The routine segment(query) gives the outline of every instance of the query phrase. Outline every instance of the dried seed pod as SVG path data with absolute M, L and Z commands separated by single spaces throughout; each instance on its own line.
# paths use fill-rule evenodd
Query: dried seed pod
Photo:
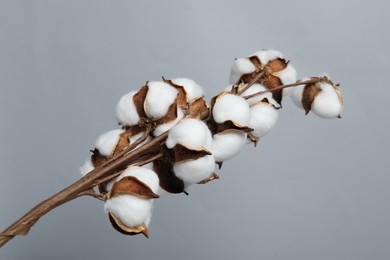
M 173 162 L 170 161 L 165 158 L 158 160 L 153 163 L 153 169 L 157 174 L 159 178 L 160 188 L 160 195 L 164 191 L 168 193 L 172 193 L 176 194 L 185 192 L 185 186 L 183 180 L 180 179 L 174 174 L 173 169 Z
M 122 129 L 115 129 L 117 130 L 112 130 L 105 133 L 99 136 L 96 142 L 95 147 L 99 152 L 102 156 L 108 157 L 112 156 L 115 150 L 117 149 L 121 149 L 122 147 L 117 147 L 119 146 L 123 146 L 124 149 L 129 143 L 128 137 L 126 131 Z M 120 142 L 124 142 L 124 145 L 120 144 Z
M 176 100 L 178 93 L 178 91 L 170 85 L 164 82 L 156 81 L 152 81 L 147 83 L 148 89 L 144 102 L 144 109 L 146 114 L 148 118 L 154 121 L 162 118 L 168 113 L 169 109 Z
M 136 125 L 140 121 L 140 117 L 138 113 L 138 110 L 135 103 L 133 99 L 135 94 L 138 93 L 135 91 L 131 91 L 120 98 L 116 108 L 116 117 L 120 125 L 129 126 Z
M 180 88 L 180 87 L 184 89 L 185 96 L 185 100 L 186 104 L 189 104 L 198 99 L 204 97 L 204 92 L 202 87 L 194 81 L 190 79 L 186 78 L 178 78 L 170 80 L 170 83 L 176 88 Z
M 273 127 L 276 123 L 278 118 L 278 114 L 273 104 L 269 103 L 265 97 L 262 101 L 250 107 L 251 113 L 251 117 L 249 127 L 254 130 L 248 134 L 248 138 L 256 145 L 258 142 L 259 138 L 267 134 Z
M 164 122 L 163 120 L 159 120 L 157 121 L 161 121 L 156 123 L 156 127 L 154 131 L 153 132 L 153 136 L 157 137 L 158 136 L 167 131 L 176 125 L 184 116 L 184 114 L 181 108 L 178 108 L 176 105 L 176 109 L 175 109 L 172 114 L 168 114 L 165 116 L 164 117 Z
M 312 83 L 296 87 L 292 92 L 291 96 L 295 104 L 299 107 L 304 109 L 306 115 L 311 111 L 317 115 L 323 118 L 333 118 L 340 117 L 340 114 L 343 108 L 343 101 L 341 93 L 338 86 L 334 85 L 332 81 L 325 76 L 320 78 L 311 78 L 320 80 L 316 83 Z
M 261 83 L 268 88 L 272 89 L 284 84 L 296 83 L 296 71 L 290 63 L 284 59 L 283 55 L 279 52 L 274 50 L 262 50 L 252 54 L 248 57 L 236 60 L 233 65 L 231 71 L 231 76 L 230 78 L 231 84 L 247 83 L 253 80 L 258 74 L 263 73 L 262 77 L 257 80 L 257 83 Z M 279 90 L 273 92 L 273 97 L 280 105 L 283 94 L 286 95 L 291 90 Z M 252 66 L 249 66 L 251 62 Z
M 139 167 L 129 167 L 116 179 L 116 183 L 114 184 L 110 193 L 109 199 L 107 199 L 104 206 L 105 210 L 109 215 L 111 222 L 116 229 L 122 233 L 130 235 L 141 233 L 147 234 L 147 226 L 149 223 L 152 212 L 153 199 L 158 198 L 159 184 L 159 180 L 156 173 L 151 170 Z
M 217 123 L 221 124 L 227 121 L 231 121 L 238 126 L 248 126 L 250 118 L 250 111 L 249 106 L 246 100 L 239 96 L 232 94 L 228 92 L 224 92 L 214 98 L 211 109 L 212 113 L 213 120 Z

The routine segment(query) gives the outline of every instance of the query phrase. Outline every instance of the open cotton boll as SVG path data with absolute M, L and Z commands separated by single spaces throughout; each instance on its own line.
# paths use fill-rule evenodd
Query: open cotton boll
M 291 90 L 290 95 L 292 100 L 295 105 L 300 108 L 303 109 L 302 100 L 303 96 L 303 92 L 305 87 L 304 85 L 300 85 L 295 87 Z
M 213 141 L 210 150 L 215 159 L 216 162 L 221 162 L 230 159 L 239 153 L 246 142 L 247 134 L 241 131 L 235 130 L 231 130 L 213 135 Z
M 171 121 L 164 124 L 158 125 L 153 132 L 153 135 L 156 137 L 171 129 L 173 127 L 178 124 L 178 123 L 184 116 L 184 115 L 183 111 L 179 108 L 177 108 L 177 115 L 176 119 Z
M 148 91 L 144 103 L 144 107 L 146 115 L 151 119 L 156 120 L 161 118 L 167 114 L 169 108 L 176 99 L 178 93 L 176 89 L 170 85 L 164 82 L 156 81 L 152 81 L 148 83 Z
M 144 167 L 130 166 L 122 173 L 117 177 L 116 181 L 118 181 L 123 178 L 127 176 L 132 176 L 149 186 L 154 193 L 158 193 L 159 189 L 159 179 L 157 175 L 154 171 Z
M 80 173 L 83 177 L 91 171 L 95 169 L 94 168 L 91 158 L 88 158 L 84 163 L 79 169 L 80 169 Z
M 238 84 L 242 76 L 246 74 L 253 73 L 256 69 L 256 68 L 252 62 L 247 58 L 237 58 L 234 62 L 231 68 L 230 77 L 230 84 Z
M 203 148 L 208 148 L 211 144 L 211 139 L 212 141 L 210 130 L 204 122 L 200 120 L 190 118 L 186 118 L 180 122 L 171 129 L 170 128 L 169 134 L 166 141 L 166 146 L 171 149 L 178 144 L 182 145 L 189 149 L 194 150 L 199 150 Z
M 136 91 L 132 91 L 120 98 L 116 108 L 116 117 L 119 123 L 126 126 L 131 126 L 136 124 L 139 122 L 140 118 L 133 100 L 133 96 L 137 93 Z
M 271 61 L 279 58 L 283 59 L 284 58 L 282 53 L 278 51 L 270 49 L 264 49 L 266 50 L 261 50 L 254 53 L 250 56 L 257 56 L 260 61 L 262 65 L 265 65 Z
M 247 126 L 249 122 L 250 118 L 250 112 L 249 105 L 246 100 L 242 97 L 232 94 L 225 93 L 218 97 L 216 100 L 212 111 L 215 122 L 219 123 L 223 123 L 226 121 L 230 120 L 242 126 Z
M 251 119 L 249 125 L 249 127 L 253 129 L 251 133 L 254 137 L 259 138 L 262 136 L 266 135 L 273 127 L 276 123 L 278 118 L 278 114 L 276 109 L 270 104 L 262 102 L 251 107 Z
M 95 148 L 98 149 L 101 155 L 108 157 L 112 155 L 115 149 L 115 148 L 119 141 L 120 137 L 121 134 L 125 132 L 125 130 L 119 129 L 115 129 L 117 130 L 112 130 L 102 134 L 98 138 L 95 145 Z
M 119 196 L 113 197 L 107 200 L 104 205 L 104 208 L 107 213 L 111 213 L 115 215 L 125 226 L 130 227 L 135 227 L 144 224 L 150 217 L 152 210 L 152 200 L 146 199 L 131 195 L 121 195 Z
M 337 88 L 330 84 L 325 82 L 319 82 L 319 86 L 321 90 L 315 97 L 313 102 L 311 106 L 311 110 L 317 115 L 323 118 L 334 118 L 339 117 L 341 112 L 343 108 L 343 103 L 341 95 Z
M 271 92 L 268 92 L 261 95 L 258 95 L 254 97 L 250 98 L 246 100 L 250 106 L 252 106 L 260 102 L 265 98 L 269 101 L 268 102 L 275 106 L 276 108 L 280 108 L 280 104 L 279 104 L 275 101 Z M 242 97 L 247 96 L 258 92 L 267 90 L 268 88 L 261 84 L 257 83 L 255 83 L 248 89 L 241 94 Z M 246 86 L 247 85 L 243 85 L 242 88 Z
M 187 184 L 194 184 L 202 181 L 206 179 L 214 172 L 215 164 L 215 158 L 211 155 L 207 155 L 202 157 L 195 160 L 189 160 L 181 162 L 175 163 L 173 167 L 173 170 L 176 176 L 181 179 Z
M 186 99 L 187 103 L 189 103 L 195 100 L 204 96 L 204 92 L 202 87 L 193 80 L 192 79 L 184 78 L 177 78 L 171 80 L 173 84 L 183 87 L 186 93 Z

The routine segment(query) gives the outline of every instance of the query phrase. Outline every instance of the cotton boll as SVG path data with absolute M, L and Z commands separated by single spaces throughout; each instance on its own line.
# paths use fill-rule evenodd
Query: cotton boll
M 118 182 L 121 179 L 127 176 L 132 176 L 149 186 L 154 193 L 158 193 L 159 187 L 159 179 L 157 175 L 154 171 L 144 167 L 130 166 L 123 173 L 117 177 L 116 181 Z
M 138 123 L 140 119 L 135 105 L 133 100 L 133 96 L 137 93 L 136 91 L 132 91 L 127 94 L 121 97 L 117 105 L 116 110 L 116 117 L 119 123 L 123 125 L 130 126 L 134 125 Z
M 80 173 L 83 177 L 91 171 L 94 170 L 94 166 L 93 166 L 91 158 L 88 158 L 80 168 Z
M 120 138 L 120 135 L 125 132 L 125 130 L 119 129 L 115 130 L 112 130 L 105 133 L 99 136 L 96 142 L 95 147 L 97 149 L 98 149 L 101 155 L 108 157 L 112 155 L 118 142 Z
M 178 124 L 178 123 L 184 116 L 184 115 L 183 111 L 179 108 L 177 110 L 177 117 L 176 119 L 164 124 L 158 125 L 154 131 L 153 130 L 153 135 L 156 137 L 171 129 L 173 127 Z
M 189 103 L 195 100 L 204 96 L 204 92 L 201 86 L 194 81 L 190 79 L 186 78 L 176 78 L 178 79 L 173 79 L 171 80 L 173 84 L 183 87 L 186 93 L 186 99 L 187 103 Z
M 230 159 L 239 153 L 246 142 L 247 134 L 241 131 L 235 130 L 230 130 L 214 135 L 212 145 L 210 150 L 215 159 L 216 162 L 221 162 Z
M 277 103 L 273 98 L 273 96 L 271 92 L 268 92 L 261 95 L 257 95 L 257 96 L 250 98 L 246 100 L 250 106 L 252 106 L 260 102 L 265 98 L 269 101 L 268 102 L 275 106 L 276 108 L 280 108 L 280 104 Z M 256 83 L 255 83 L 248 89 L 244 91 L 241 95 L 242 97 L 246 96 L 263 91 L 267 90 L 268 88 L 263 85 Z M 243 88 L 247 85 L 244 85 L 240 88 Z
M 104 208 L 107 213 L 109 212 L 113 214 L 127 227 L 135 227 L 144 224 L 150 217 L 152 210 L 152 200 L 142 198 L 132 195 L 122 195 L 114 197 L 107 200 L 104 205 Z
M 251 61 L 247 58 L 239 58 L 235 60 L 231 68 L 230 77 L 230 84 L 238 84 L 242 76 L 246 74 L 253 73 L 256 69 L 256 68 Z
M 180 144 L 191 150 L 199 150 L 203 148 L 207 148 L 211 145 L 210 140 L 211 142 L 211 134 L 209 129 L 206 124 L 202 121 L 195 119 L 189 118 L 184 119 L 170 130 L 166 142 L 166 146 L 171 149 L 176 145 Z
M 343 108 L 343 103 L 341 95 L 337 88 L 330 84 L 325 82 L 320 82 L 319 84 L 321 91 L 316 96 L 311 106 L 311 110 L 317 115 L 323 118 L 334 118 L 339 117 L 341 112 Z
M 254 53 L 250 56 L 257 56 L 259 59 L 262 65 L 264 65 L 268 63 L 273 60 L 280 58 L 283 59 L 283 54 L 280 52 L 275 50 L 267 49 L 265 50 L 261 50 Z
M 144 103 L 144 107 L 146 115 L 151 119 L 156 120 L 161 118 L 166 115 L 170 106 L 174 103 L 178 93 L 176 89 L 168 84 L 163 82 L 152 81 L 148 83 L 148 91 Z
M 262 136 L 266 135 L 273 127 L 276 123 L 278 118 L 278 114 L 276 109 L 275 109 L 273 105 L 267 103 L 261 102 L 251 107 L 251 119 L 249 125 L 250 128 L 254 129 L 251 133 L 254 137 L 259 138 Z
M 197 183 L 206 179 L 213 173 L 215 166 L 215 158 L 211 155 L 207 155 L 195 160 L 189 160 L 181 162 L 175 163 L 173 167 L 174 172 L 177 177 L 181 179 L 187 184 L 193 184 Z
M 239 96 L 232 94 L 225 93 L 221 95 L 217 98 L 212 111 L 215 122 L 220 123 L 230 120 L 242 126 L 247 126 L 249 122 L 250 118 L 250 111 L 249 106 L 246 100 Z

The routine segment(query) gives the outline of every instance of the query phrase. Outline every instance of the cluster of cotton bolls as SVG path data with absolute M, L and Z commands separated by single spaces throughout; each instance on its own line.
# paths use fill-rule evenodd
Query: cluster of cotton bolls
M 202 87 L 193 80 L 185 78 L 148 82 L 137 91 L 131 91 L 120 98 L 116 111 L 117 119 L 122 128 L 103 133 L 97 140 L 91 156 L 80 169 L 83 176 L 98 167 L 103 167 L 107 163 L 165 134 L 166 138 L 160 143 L 157 151 L 161 156 L 151 162 L 143 164 L 131 164 L 116 175 L 101 182 L 95 191 L 103 195 L 105 202 L 105 209 L 114 228 L 123 234 L 132 235 L 141 233 L 148 237 L 148 226 L 152 215 L 153 201 L 165 193 L 186 193 L 190 185 L 207 183 L 220 177 L 215 173 L 217 164 L 221 168 L 223 162 L 236 156 L 246 144 L 252 142 L 256 145 L 261 137 L 267 134 L 276 124 L 283 96 L 289 95 L 297 106 L 308 112 L 312 111 L 319 116 L 328 118 L 339 117 L 343 104 L 339 89 L 326 77 L 315 77 L 297 81 L 295 68 L 286 60 L 280 52 L 272 50 L 262 50 L 244 58 L 235 59 L 230 76 L 230 86 L 210 100 L 211 104 L 207 105 Z

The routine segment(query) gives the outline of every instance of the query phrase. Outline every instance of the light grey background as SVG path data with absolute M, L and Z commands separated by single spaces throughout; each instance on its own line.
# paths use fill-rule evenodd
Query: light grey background
M 162 75 L 168 78 L 191 77 L 205 87 L 208 99 L 227 85 L 232 58 L 244 56 L 264 47 L 281 50 L 296 68 L 300 77 L 328 72 L 334 81 L 340 83 L 346 101 L 342 120 L 323 120 L 311 114 L 306 117 L 286 98 L 276 128 L 261 141 L 259 148 L 248 147 L 238 156 L 225 164 L 220 174 L 222 180 L 191 188 L 189 197 L 182 195 L 164 197 L 157 200 L 150 229 L 150 239 L 123 236 L 112 229 L 103 211 L 102 202 L 89 198 L 82 198 L 62 206 L 47 215 L 36 224 L 28 236 L 15 238 L 0 250 L 1 260 L 46 259 L 262 259 L 332 260 L 390 259 L 389 116 L 389 2 L 384 0 L 358 1 L 278 1 L 48 1 L 30 1 L 0 0 L 0 229 L 4 229 L 37 203 L 75 181 L 79 176 L 78 170 L 100 133 L 117 127 L 114 116 L 116 103 L 123 94 L 142 85 L 147 80 L 159 80 Z

